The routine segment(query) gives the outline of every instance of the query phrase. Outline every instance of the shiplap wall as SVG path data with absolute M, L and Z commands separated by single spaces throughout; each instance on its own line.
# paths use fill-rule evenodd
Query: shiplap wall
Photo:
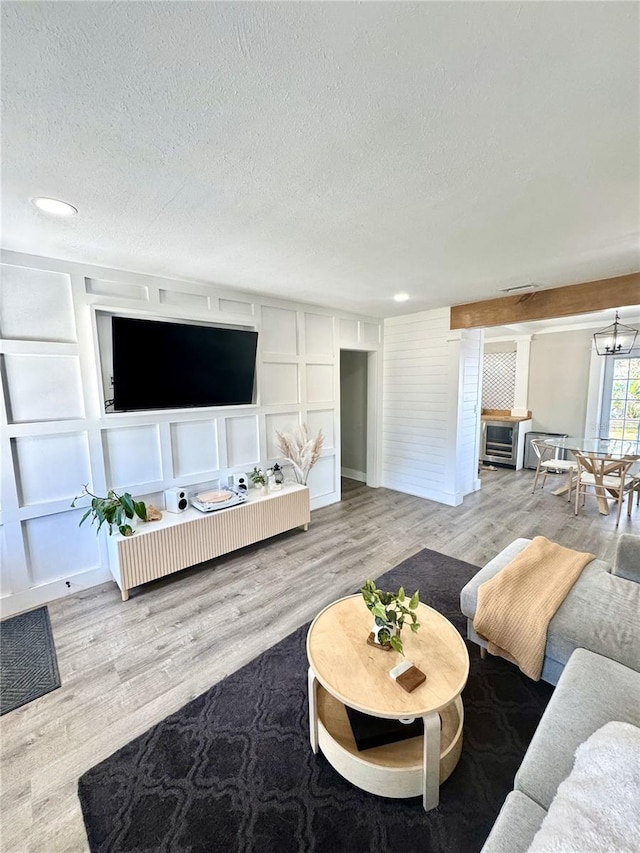
M 450 505 L 460 505 L 464 495 L 481 487 L 477 475 L 480 413 L 479 399 L 481 380 L 482 332 L 477 330 L 449 331 L 449 308 L 386 319 L 384 326 L 383 434 L 383 485 Z
M 2 615 L 13 613 L 109 579 L 105 537 L 87 526 L 77 527 L 83 511 L 69 507 L 84 482 L 99 494 L 116 487 L 163 508 L 163 491 L 173 485 L 193 489 L 225 483 L 232 473 L 268 465 L 279 457 L 274 433 L 305 421 L 313 432 L 322 429 L 325 437 L 323 453 L 309 477 L 312 509 L 340 499 L 339 347 L 377 352 L 382 349 L 382 329 L 379 320 L 338 314 L 312 306 L 280 301 L 197 283 L 175 281 L 39 257 L 4 252 L 0 296 L 0 343 L 2 484 L 0 526 Z M 259 333 L 257 364 L 257 403 L 250 406 L 109 414 L 103 401 L 111 396 L 109 318 L 110 314 L 197 320 L 257 329 Z M 163 355 L 143 353 L 140 382 L 147 371 L 162 370 Z

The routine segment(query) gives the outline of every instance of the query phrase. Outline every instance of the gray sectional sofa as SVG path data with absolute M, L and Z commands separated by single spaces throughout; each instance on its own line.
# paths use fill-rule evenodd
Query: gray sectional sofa
M 617 661 L 640 672 L 640 536 L 624 534 L 619 536 L 614 566 L 598 558 L 588 564 L 549 624 L 541 679 L 556 685 L 564 667 L 575 649 L 583 648 Z M 496 574 L 527 546 L 531 540 L 522 538 L 514 541 L 477 573 L 461 592 L 461 610 L 467 618 L 468 637 L 482 647 L 486 647 L 486 642 L 477 635 L 473 628 L 479 585 Z
M 543 822 L 561 784 L 572 772 L 576 749 L 604 725 L 613 721 L 640 726 L 640 537 L 624 534 L 619 537 L 614 565 L 595 559 L 584 570 L 549 625 L 542 678 L 557 686 L 516 775 L 513 790 L 508 796 L 481 853 L 526 853 Z M 517 539 L 477 573 L 461 592 L 461 607 L 468 620 L 468 636 L 482 647 L 487 645 L 472 629 L 479 585 L 495 575 L 529 543 L 529 539 Z
M 481 853 L 526 853 L 543 821 L 561 783 L 572 771 L 576 748 L 609 721 L 619 721 L 640 727 L 640 673 L 603 656 L 578 648 L 572 655 L 558 682 L 557 686 L 531 742 L 515 778 L 514 790 L 508 795 Z

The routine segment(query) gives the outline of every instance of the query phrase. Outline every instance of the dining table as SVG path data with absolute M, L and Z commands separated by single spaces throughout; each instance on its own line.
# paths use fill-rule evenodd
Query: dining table
M 601 457 L 610 457 L 614 460 L 635 459 L 636 462 L 631 470 L 632 475 L 640 477 L 640 437 L 636 439 L 621 439 L 584 436 L 554 436 L 546 439 L 544 443 L 554 448 L 573 453 L 591 454 Z M 599 512 L 604 515 L 609 515 L 609 508 L 604 489 L 596 489 L 597 495 Z M 570 480 L 564 485 L 553 491 L 553 495 L 565 495 L 570 489 Z M 570 471 L 569 478 L 573 476 Z

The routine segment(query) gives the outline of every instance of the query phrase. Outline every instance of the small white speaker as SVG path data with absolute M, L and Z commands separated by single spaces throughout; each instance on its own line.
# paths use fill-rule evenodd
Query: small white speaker
M 233 484 L 235 485 L 239 492 L 248 492 L 250 486 L 250 482 L 249 477 L 246 473 L 235 473 L 233 476 Z
M 166 511 L 174 513 L 179 513 L 185 511 L 188 507 L 188 500 L 186 490 L 178 487 L 177 488 L 167 489 L 164 494 Z

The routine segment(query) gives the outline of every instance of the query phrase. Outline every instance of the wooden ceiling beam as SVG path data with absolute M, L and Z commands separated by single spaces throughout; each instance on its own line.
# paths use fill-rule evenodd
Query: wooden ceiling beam
M 629 305 L 640 305 L 640 272 L 627 275 L 544 290 L 534 291 L 488 300 L 452 306 L 450 310 L 450 329 L 459 329 L 495 326 L 544 319 L 559 318 Z

